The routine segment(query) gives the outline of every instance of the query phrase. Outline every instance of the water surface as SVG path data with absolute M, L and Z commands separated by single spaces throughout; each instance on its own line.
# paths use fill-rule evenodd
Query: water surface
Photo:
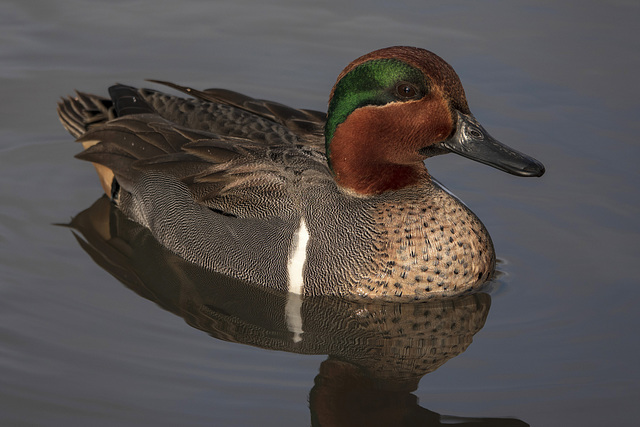
M 3 98 L 0 110 L 0 425 L 266 425 L 353 424 L 353 413 L 383 424 L 430 425 L 479 418 L 487 425 L 585 426 L 635 425 L 640 414 L 637 329 L 640 325 L 639 225 L 638 68 L 640 6 L 632 2 L 434 2 L 275 2 L 266 7 L 261 2 L 149 1 L 99 3 L 85 0 L 55 2 L 9 0 L 0 4 L 0 85 Z M 355 306 L 341 302 L 305 301 L 300 304 L 302 340 L 296 340 L 296 319 L 286 316 L 290 301 L 247 293 L 220 294 L 187 281 L 160 281 L 138 271 L 137 281 L 112 275 L 90 250 L 90 238 L 61 226 L 94 204 L 102 192 L 91 166 L 72 157 L 80 150 L 56 120 L 55 102 L 75 89 L 102 94 L 113 81 L 143 86 L 145 78 L 168 80 L 198 88 L 222 87 L 300 107 L 324 110 L 331 86 L 342 68 L 362 53 L 399 43 L 431 49 L 452 64 L 462 79 L 472 111 L 494 137 L 545 162 L 547 174 L 539 179 L 520 179 L 453 155 L 428 160 L 429 171 L 455 193 L 484 221 L 494 241 L 502 273 L 490 292 L 465 301 L 427 307 Z M 393 322 L 367 322 L 371 318 L 418 324 L 416 335 L 394 334 Z M 460 328 L 425 328 L 434 322 L 425 312 L 456 320 Z M 144 238 L 129 243 L 152 251 Z M 427 359 L 420 348 L 438 356 Z

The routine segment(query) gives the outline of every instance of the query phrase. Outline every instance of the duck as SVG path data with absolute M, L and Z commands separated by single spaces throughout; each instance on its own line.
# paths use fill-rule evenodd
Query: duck
M 495 273 L 496 255 L 490 235 L 481 221 L 469 208 L 427 172 L 425 159 L 451 152 L 516 176 L 539 177 L 546 171 L 542 163 L 497 141 L 483 128 L 470 111 L 461 81 L 452 67 L 433 52 L 418 47 L 392 46 L 365 54 L 354 60 L 340 73 L 330 93 L 327 112 L 294 108 L 223 89 L 199 90 L 156 79 L 149 82 L 167 86 L 181 95 L 118 84 L 109 87 L 109 98 L 80 92 L 59 101 L 57 110 L 61 123 L 85 148 L 76 157 L 94 164 L 104 191 L 115 206 L 129 218 L 147 228 L 164 247 L 193 264 L 280 294 L 303 296 L 334 296 L 347 299 L 405 302 L 473 293 L 483 288 Z

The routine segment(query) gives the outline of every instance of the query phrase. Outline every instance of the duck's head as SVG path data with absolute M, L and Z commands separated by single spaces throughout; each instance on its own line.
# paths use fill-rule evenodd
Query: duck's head
M 332 90 L 325 129 L 327 157 L 336 180 L 340 186 L 361 194 L 376 194 L 417 184 L 429 176 L 422 161 L 429 157 L 450 151 L 518 176 L 541 176 L 545 169 L 541 163 L 498 142 L 487 133 L 470 112 L 461 82 L 452 67 L 432 52 L 414 47 L 396 46 L 375 51 L 356 59 L 341 72 Z

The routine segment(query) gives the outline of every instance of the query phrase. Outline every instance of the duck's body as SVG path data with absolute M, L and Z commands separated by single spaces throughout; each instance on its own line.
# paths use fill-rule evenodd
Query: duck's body
M 431 178 L 422 164 L 424 158 L 451 150 L 472 158 L 473 148 L 456 146 L 456 137 L 468 145 L 470 132 L 482 131 L 468 111 L 462 88 L 453 70 L 434 54 L 420 49 L 398 47 L 379 50 L 356 60 L 342 72 L 332 93 L 327 121 L 323 113 L 295 109 L 222 90 L 199 91 L 168 84 L 197 98 L 185 99 L 148 90 L 119 85 L 110 88 L 112 100 L 81 94 L 60 104 L 59 113 L 66 128 L 86 146 L 79 157 L 95 163 L 106 191 L 125 214 L 149 228 L 161 243 L 184 258 L 201 266 L 279 291 L 311 295 L 329 294 L 397 300 L 421 299 L 471 292 L 491 277 L 495 267 L 495 253 L 487 230 L 472 212 Z M 508 150 L 506 163 L 495 160 L 493 151 L 505 152 L 504 146 L 495 147 L 489 157 L 481 152 L 479 160 L 520 175 L 539 175 L 544 171 L 540 163 Z M 488 135 L 480 135 L 495 145 Z

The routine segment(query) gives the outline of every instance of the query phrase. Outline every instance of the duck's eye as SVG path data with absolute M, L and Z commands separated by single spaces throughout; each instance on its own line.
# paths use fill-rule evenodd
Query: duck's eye
M 403 99 L 409 99 L 416 98 L 418 94 L 416 87 L 409 83 L 403 82 L 396 85 L 396 92 L 399 97 Z

